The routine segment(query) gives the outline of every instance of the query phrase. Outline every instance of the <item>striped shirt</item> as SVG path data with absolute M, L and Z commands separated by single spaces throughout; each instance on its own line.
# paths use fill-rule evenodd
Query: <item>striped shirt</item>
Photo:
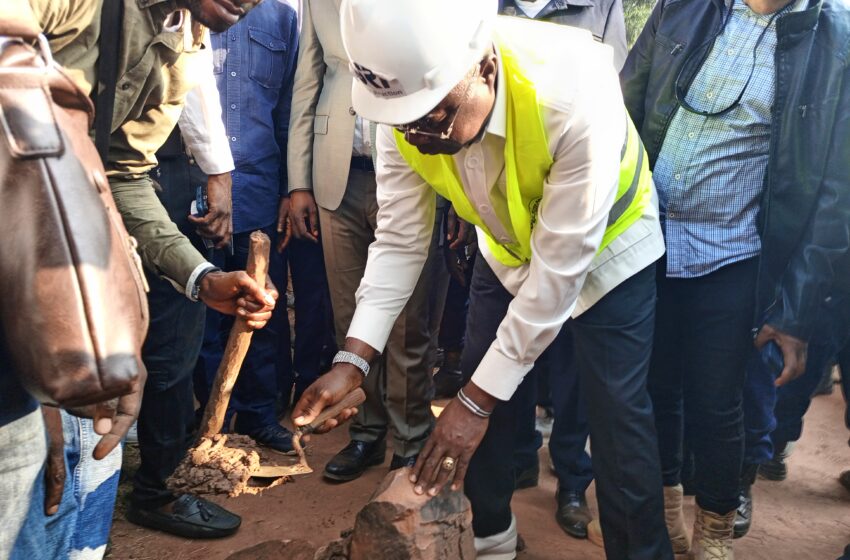
M 668 128 L 653 174 L 659 195 L 661 215 L 667 250 L 667 277 L 692 278 L 706 275 L 730 264 L 759 255 L 761 247 L 757 226 L 757 215 L 767 167 L 775 86 L 774 56 L 776 44 L 776 22 L 781 13 L 771 20 L 771 15 L 756 14 L 741 0 L 734 0 L 732 13 L 723 33 L 718 36 L 708 56 L 688 89 L 686 100 L 695 109 L 715 113 L 731 105 L 743 90 L 753 64 L 755 46 L 766 27 L 770 24 L 755 54 L 755 69 L 739 105 L 722 116 L 703 116 L 678 108 Z M 792 10 L 793 3 L 781 11 Z

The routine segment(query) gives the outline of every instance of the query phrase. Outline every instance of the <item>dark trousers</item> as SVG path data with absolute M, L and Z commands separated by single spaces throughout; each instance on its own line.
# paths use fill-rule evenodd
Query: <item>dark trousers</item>
M 277 423 L 276 407 L 279 379 L 281 375 L 291 378 L 290 330 L 285 295 L 287 279 L 285 257 L 272 248 L 269 257 L 269 277 L 278 289 L 284 292 L 265 328 L 253 333 L 251 343 L 232 393 L 226 425 L 233 411 L 237 416 L 237 432 L 246 433 Z M 195 394 L 203 409 L 208 401 L 209 393 L 215 378 L 231 328 L 235 318 L 208 309 L 206 316 L 203 346 L 195 368 Z M 222 250 L 216 251 L 211 261 L 226 271 L 246 270 L 251 231 L 232 235 L 233 256 Z M 274 224 L 261 229 L 274 241 L 276 235 Z
M 469 286 L 471 278 L 470 273 L 466 286 L 461 285 L 454 277 L 450 277 L 443 314 L 439 329 L 438 346 L 448 351 L 461 351 L 464 346 L 469 298 Z
M 593 469 L 597 476 L 600 517 L 605 539 L 606 554 L 609 558 L 659 560 L 673 559 L 663 519 L 663 502 L 651 402 L 646 391 L 646 376 L 652 342 L 655 295 L 654 267 L 648 267 L 620 285 L 578 318 L 566 324 L 574 336 L 576 362 L 585 396 L 593 446 Z M 506 531 L 511 522 L 510 503 L 514 487 L 513 464 L 518 422 L 538 398 L 528 376 L 509 401 L 499 403 L 491 417 L 488 430 L 472 460 L 465 481 L 465 491 L 472 504 L 474 533 L 480 538 Z M 465 375 L 470 377 L 494 339 L 512 298 L 483 259 L 477 260 L 472 281 L 466 343 L 461 364 Z
M 291 374 L 281 379 L 281 387 L 285 401 L 291 388 L 294 392 L 293 402 L 297 402 L 301 394 L 324 372 L 323 368 L 328 366 L 337 349 L 333 324 L 333 315 L 321 242 L 316 244 L 305 240 L 292 239 L 287 250 L 289 267 L 294 295 L 295 329 L 293 360 Z
M 538 460 L 537 450 L 542 446 L 542 434 L 535 429 L 535 407 L 550 399 L 554 414 L 554 422 L 549 441 L 550 454 L 560 488 L 584 493 L 593 479 L 592 461 L 586 449 L 589 432 L 585 402 L 581 397 L 578 371 L 576 367 L 572 328 L 563 328 L 557 337 L 540 358 L 529 375 L 531 383 L 536 386 L 536 398 L 526 414 L 521 418 L 517 438 L 517 451 L 515 457 L 515 467 L 517 471 L 533 466 Z
M 802 433 L 804 416 L 810 405 L 812 397 L 826 369 L 833 364 L 841 351 L 850 341 L 850 295 L 835 295 L 823 304 L 820 321 L 809 342 L 806 369 L 801 377 L 777 389 L 773 383 L 779 373 L 765 363 L 760 352 L 755 352 L 750 362 L 744 397 L 746 436 L 745 464 L 761 464 L 771 459 L 774 449 L 773 443 L 778 447 L 799 439 Z M 842 370 L 842 384 L 850 383 L 850 362 Z
M 593 469 L 591 459 L 586 450 L 589 428 L 585 400 L 582 396 L 579 375 L 577 368 L 572 329 L 562 329 L 558 339 L 565 338 L 549 348 L 549 385 L 554 414 L 554 422 L 549 443 L 550 456 L 561 488 L 574 491 L 586 491 L 593 479 Z
M 170 502 L 175 497 L 165 488 L 165 481 L 172 473 L 184 456 L 190 444 L 194 419 L 194 408 L 192 374 L 202 343 L 205 307 L 201 302 L 192 302 L 169 282 L 145 271 L 151 289 L 148 298 L 150 313 L 150 324 L 142 355 L 148 373 L 138 424 L 138 433 L 141 462 L 134 479 L 132 501 L 140 508 L 155 508 Z M 172 158 L 162 158 L 159 167 L 150 173 L 162 188 L 158 193 L 171 218 L 190 239 L 200 244 L 187 217 L 190 205 L 195 196 L 195 186 L 204 182 L 206 178 L 196 169 L 190 168 L 187 158 L 181 156 Z
M 703 277 L 688 279 L 666 278 L 664 261 L 658 265 L 658 302 L 656 316 L 656 332 L 649 377 L 649 390 L 654 404 L 664 486 L 673 486 L 681 483 L 683 430 L 685 426 L 694 457 L 696 501 L 703 509 L 723 515 L 738 507 L 738 487 L 744 447 L 742 398 L 747 361 L 752 351 L 751 329 L 754 315 L 754 293 L 757 265 L 756 258 L 726 266 Z

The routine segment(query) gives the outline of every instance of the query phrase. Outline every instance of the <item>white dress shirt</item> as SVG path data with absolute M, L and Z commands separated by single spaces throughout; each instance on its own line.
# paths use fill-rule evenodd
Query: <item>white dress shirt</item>
M 546 53 L 557 62 L 535 81 L 551 155 L 555 161 L 544 184 L 537 222 L 531 236 L 532 255 L 530 263 L 512 268 L 499 263 L 489 251 L 482 231 L 478 231 L 481 253 L 506 289 L 515 296 L 491 346 L 471 379 L 495 398 L 507 400 L 569 317 L 580 314 L 621 282 L 656 261 L 663 253 L 663 241 L 654 202 L 637 223 L 597 255 L 617 189 L 621 148 L 626 134 L 625 111 L 609 48 L 594 41 L 588 32 L 575 30 L 576 50 Z M 378 132 L 377 196 L 379 205 L 375 243 L 370 246 L 366 272 L 357 293 L 357 308 L 348 334 L 382 351 L 394 321 L 414 288 L 427 255 L 434 213 L 433 191 L 407 164 L 398 151 L 390 127 L 382 125 Z M 504 69 L 500 59 L 494 110 L 483 139 L 453 156 L 468 198 L 498 241 L 510 240 L 504 178 L 504 152 L 506 129 L 506 92 L 503 86 Z
M 208 175 L 216 175 L 231 172 L 235 168 L 222 118 L 222 112 L 213 70 L 212 47 L 211 49 L 208 33 L 204 40 L 204 47 L 198 54 L 198 63 L 204 65 L 203 71 L 198 72 L 199 84 L 187 94 L 184 108 L 178 122 L 182 137 L 189 153 L 203 172 Z

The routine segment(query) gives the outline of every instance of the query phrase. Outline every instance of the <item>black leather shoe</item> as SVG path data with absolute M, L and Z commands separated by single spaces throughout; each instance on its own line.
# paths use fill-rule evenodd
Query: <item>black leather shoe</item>
M 292 433 L 284 427 L 275 423 L 254 430 L 239 432 L 252 438 L 260 445 L 284 453 L 290 453 L 294 451 L 292 440 Z
M 577 491 L 559 489 L 556 495 L 557 504 L 558 504 L 555 516 L 557 522 L 564 532 L 575 538 L 582 539 L 587 539 L 587 527 L 593 518 L 587 504 L 585 493 Z
M 539 463 L 535 463 L 535 464 L 520 471 L 516 471 L 515 476 L 515 490 L 519 490 L 537 487 L 539 482 Z
M 772 459 L 767 462 L 760 465 L 758 470 L 758 474 L 765 479 L 773 481 L 784 481 L 787 477 L 787 467 L 786 460 L 790 455 L 793 448 L 793 442 L 788 443 L 781 443 L 775 446 L 775 451 Z
M 399 469 L 405 467 L 413 467 L 418 459 L 418 454 L 408 457 L 402 457 L 398 455 L 393 454 L 389 469 L 391 471 Z
M 758 465 L 744 465 L 740 483 L 740 492 L 739 496 L 740 504 L 737 510 L 734 526 L 733 537 L 736 539 L 744 537 L 750 529 L 752 521 L 753 509 L 752 487 L 755 482 L 758 469 Z
M 435 399 L 439 399 L 454 398 L 459 390 L 463 385 L 463 378 L 460 366 L 461 351 L 445 351 L 443 363 L 433 377 L 435 392 Z
M 242 523 L 240 517 L 211 502 L 192 495 L 181 495 L 172 503 L 170 512 L 166 512 L 159 509 L 148 510 L 130 506 L 125 514 L 128 521 L 137 525 L 191 539 L 221 538 L 234 534 Z
M 349 481 L 358 478 L 369 467 L 383 463 L 386 451 L 386 440 L 382 439 L 374 442 L 368 442 L 353 440 L 342 450 L 327 463 L 324 472 L 324 476 L 329 479 L 339 481 Z

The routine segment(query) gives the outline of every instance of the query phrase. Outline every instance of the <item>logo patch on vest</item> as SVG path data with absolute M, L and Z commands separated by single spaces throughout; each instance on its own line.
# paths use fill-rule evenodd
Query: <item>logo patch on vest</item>
M 531 200 L 528 206 L 531 217 L 531 230 L 533 230 L 536 224 L 538 217 L 538 210 L 540 203 L 542 197 L 538 197 Z
M 404 96 L 405 92 L 400 82 L 396 79 L 392 77 L 378 74 L 371 70 L 357 63 L 350 63 L 350 70 L 359 81 L 367 87 L 374 96 L 384 98 L 392 98 Z

